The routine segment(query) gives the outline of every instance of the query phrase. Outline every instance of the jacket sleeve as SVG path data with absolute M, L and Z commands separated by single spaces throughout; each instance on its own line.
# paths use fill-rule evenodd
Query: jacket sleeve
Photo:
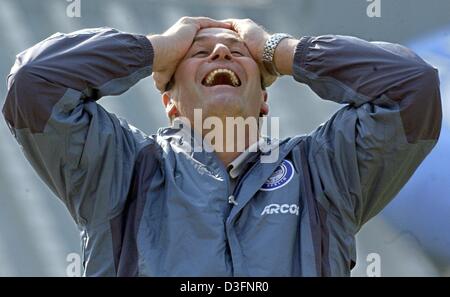
M 11 131 L 20 145 L 26 157 L 38 174 L 52 190 L 66 205 L 78 225 L 99 224 L 120 211 L 123 207 L 130 183 L 134 161 L 137 153 L 149 140 L 143 133 L 109 113 L 94 101 L 104 96 L 121 94 L 141 79 L 151 74 L 152 69 L 153 51 L 151 44 L 145 36 L 129 34 L 108 28 L 98 28 L 77 31 L 69 34 L 57 33 L 19 54 L 7 80 L 8 90 L 3 112 L 6 121 Z
M 410 50 L 400 45 L 383 42 L 369 42 L 353 37 L 328 35 L 316 37 L 303 37 L 297 46 L 294 59 L 293 71 L 295 80 L 306 84 L 321 98 L 345 105 L 328 120 L 306 138 L 308 142 L 308 159 L 317 201 L 334 217 L 344 221 L 347 230 L 356 233 L 362 225 L 379 212 L 398 192 L 411 176 L 436 143 L 439 136 L 442 119 L 438 72 Z

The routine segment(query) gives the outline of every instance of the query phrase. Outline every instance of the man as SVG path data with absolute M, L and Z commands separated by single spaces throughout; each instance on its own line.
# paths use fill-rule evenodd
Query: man
M 250 20 L 216 20 L 184 17 L 162 35 L 145 36 L 129 34 L 106 28 L 84 30 L 69 34 L 58 33 L 20 54 L 8 78 L 8 93 L 3 112 L 6 120 L 28 159 L 42 178 L 67 207 L 80 229 L 86 275 L 207 276 L 348 276 L 356 260 L 355 235 L 364 223 L 380 211 L 396 194 L 436 143 L 441 125 L 440 95 L 437 71 L 403 46 L 381 42 L 369 42 L 353 37 L 330 35 L 297 39 L 284 35 L 270 35 Z M 204 139 L 210 130 L 191 126 L 195 109 L 202 109 L 202 119 L 234 117 L 255 118 L 268 113 L 266 86 L 270 85 L 278 75 L 292 75 L 298 82 L 306 84 L 322 98 L 345 104 L 332 118 L 309 135 L 292 137 L 276 143 L 266 139 L 245 137 L 245 152 L 220 150 L 211 142 L 212 150 L 191 150 L 195 139 Z M 156 135 L 148 136 L 103 109 L 94 101 L 103 96 L 120 94 L 152 72 L 173 127 L 160 129 Z M 277 159 L 272 162 L 262 162 L 262 157 L 276 150 Z M 259 143 L 267 149 L 252 152 L 251 148 Z M 235 140 L 224 136 L 226 143 Z

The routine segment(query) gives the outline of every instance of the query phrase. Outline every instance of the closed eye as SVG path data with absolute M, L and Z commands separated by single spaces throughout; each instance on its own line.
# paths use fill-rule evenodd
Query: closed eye
M 209 55 L 210 54 L 206 51 L 199 51 L 195 53 L 191 56 L 194 57 L 204 57 Z
M 233 55 L 244 56 L 244 54 L 242 52 L 238 51 L 233 51 L 231 52 Z

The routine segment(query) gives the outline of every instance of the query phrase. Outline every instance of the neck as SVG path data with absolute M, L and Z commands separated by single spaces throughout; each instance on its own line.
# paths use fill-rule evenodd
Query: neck
M 203 126 L 201 134 L 204 143 L 210 146 L 225 166 L 229 164 L 253 144 L 257 142 L 259 137 L 259 133 L 258 124 L 252 125 L 244 125 L 244 119 L 241 123 L 226 123 L 226 121 L 222 121 L 223 125 L 214 125 L 212 129 L 205 129 Z
M 204 143 L 211 146 L 215 153 L 225 166 L 229 164 L 234 160 L 252 145 L 258 141 L 259 137 L 257 130 L 252 133 L 242 133 L 243 135 L 238 134 L 240 133 L 228 134 L 230 137 L 226 137 L 228 131 L 224 129 L 222 140 L 222 143 L 215 138 L 213 142 L 209 137 L 209 133 L 213 132 L 210 130 L 204 131 L 203 136 Z
M 232 161 L 236 159 L 242 152 L 215 152 L 218 157 L 222 162 L 225 166 L 229 165 Z
M 258 141 L 259 137 L 259 124 L 257 119 L 253 117 L 243 118 L 235 118 L 231 117 L 222 119 L 218 117 L 215 117 L 215 121 L 203 121 L 203 125 L 199 125 L 194 122 L 194 131 L 202 136 L 203 143 L 216 153 L 216 154 L 225 166 L 227 166 L 250 146 Z

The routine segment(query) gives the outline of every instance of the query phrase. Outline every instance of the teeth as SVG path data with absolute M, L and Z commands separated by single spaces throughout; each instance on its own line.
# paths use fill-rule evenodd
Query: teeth
M 220 68 L 221 69 L 216 69 L 209 73 L 205 81 L 205 82 L 207 85 L 211 85 L 214 79 L 215 75 L 219 74 L 220 73 L 224 73 L 228 74 L 234 87 L 240 86 L 239 85 L 239 80 L 234 72 L 228 69 L 224 69 Z

